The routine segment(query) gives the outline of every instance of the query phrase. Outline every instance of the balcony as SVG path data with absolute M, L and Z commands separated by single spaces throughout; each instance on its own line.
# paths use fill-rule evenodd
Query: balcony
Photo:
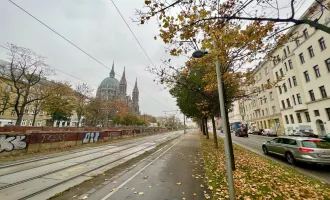
M 295 112 L 299 112 L 307 110 L 308 108 L 306 104 L 298 104 L 293 107 L 293 108 Z

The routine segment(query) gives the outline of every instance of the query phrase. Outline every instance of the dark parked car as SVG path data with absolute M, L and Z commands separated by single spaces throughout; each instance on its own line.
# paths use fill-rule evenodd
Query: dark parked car
M 306 131 L 300 131 L 296 132 L 290 135 L 290 136 L 299 137 L 309 137 L 318 138 L 318 135 L 315 134 L 311 132 L 306 132 L 308 131 L 304 132 Z
M 316 138 L 296 137 L 285 136 L 281 136 L 274 139 L 263 144 L 262 147 L 264 154 L 274 154 L 279 155 L 285 157 L 287 161 L 291 164 L 295 164 L 296 161 L 318 164 L 326 165 L 330 165 L 330 142 L 320 139 Z
M 235 132 L 235 136 L 240 137 L 248 137 L 248 134 L 246 129 L 241 130 L 243 129 L 237 129 Z
M 262 135 L 263 129 L 258 129 L 260 130 L 255 130 L 251 133 L 254 135 Z
M 328 134 L 320 138 L 321 139 L 325 140 L 330 142 L 330 133 L 328 133 Z

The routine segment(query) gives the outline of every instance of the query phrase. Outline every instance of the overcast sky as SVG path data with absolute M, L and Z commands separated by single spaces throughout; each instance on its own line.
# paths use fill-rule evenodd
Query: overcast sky
M 115 64 L 115 73 L 121 76 L 124 66 L 126 66 L 126 76 L 128 83 L 128 94 L 131 94 L 134 83 L 137 77 L 140 94 L 140 111 L 157 116 L 164 115 L 164 111 L 177 109 L 175 101 L 163 87 L 153 82 L 154 76 L 144 69 L 151 64 L 140 48 L 113 5 L 110 0 L 12 0 L 17 4 L 92 55 L 110 68 L 114 60 Z M 47 57 L 47 63 L 53 67 L 80 78 L 95 89 L 101 81 L 109 75 L 109 70 L 105 68 L 78 50 L 35 20 L 6 0 L 0 0 L 0 22 L 1 26 L 0 37 L 0 44 L 4 45 L 8 42 L 32 49 L 39 54 Z M 161 65 L 161 59 L 166 59 L 170 56 L 165 53 L 164 44 L 159 40 L 155 41 L 153 38 L 158 32 L 156 24 L 151 21 L 149 24 L 141 26 L 131 20 L 134 16 L 135 10 L 143 5 L 144 0 L 114 0 L 119 9 L 151 59 L 157 65 Z M 52 79 L 68 80 L 74 85 L 81 82 L 80 81 L 57 71 L 57 75 Z M 313 0 L 304 0 L 298 14 L 303 13 Z M 172 58 L 173 64 L 183 65 L 186 57 Z M 0 48 L 0 59 L 6 59 L 6 50 Z M 288 0 L 281 0 L 282 4 Z
M 144 69 L 151 65 L 110 0 L 13 0 L 13 1 L 51 27 L 106 65 L 110 68 L 115 61 L 115 73 L 121 76 L 125 65 L 126 69 L 126 76 L 128 83 L 128 94 L 131 94 L 134 83 L 137 77 L 140 93 L 140 111 L 157 116 L 164 115 L 163 111 L 173 110 L 177 109 L 175 101 L 164 87 L 153 82 L 154 76 Z M 109 70 L 105 68 L 78 50 L 35 20 L 6 0 L 0 0 L 0 22 L 1 26 L 0 37 L 0 44 L 4 45 L 8 42 L 32 49 L 39 54 L 47 57 L 47 62 L 53 67 L 80 78 L 95 89 L 101 81 L 109 75 Z M 165 51 L 162 41 L 152 39 L 157 33 L 157 27 L 155 23 L 140 26 L 132 21 L 136 8 L 141 8 L 145 0 L 114 0 L 119 9 L 151 59 L 157 65 L 161 64 L 161 59 L 169 58 Z M 69 80 L 73 85 L 79 83 L 80 81 L 57 71 L 55 79 L 64 80 Z M 0 48 L 0 59 L 7 58 L 5 49 Z M 171 60 L 180 65 L 184 63 L 185 57 Z

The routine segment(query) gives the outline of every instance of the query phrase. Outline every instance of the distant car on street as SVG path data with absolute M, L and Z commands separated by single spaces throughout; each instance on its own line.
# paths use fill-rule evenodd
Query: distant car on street
M 277 135 L 275 131 L 271 129 L 264 129 L 262 133 L 262 135 L 267 136 L 277 136 Z
M 251 133 L 254 135 L 262 135 L 262 131 L 264 130 L 260 129 L 259 130 L 255 130 Z
M 329 133 L 324 136 L 319 139 L 322 139 L 330 142 L 330 133 Z
M 274 154 L 282 156 L 286 158 L 287 162 L 293 165 L 298 161 L 301 162 L 326 165 L 330 165 L 330 142 L 322 139 L 314 138 L 298 137 L 286 136 L 282 136 L 266 142 L 262 145 L 262 149 L 265 154 Z
M 253 130 L 249 129 L 248 132 L 248 134 L 253 134 Z
M 298 131 L 294 133 L 289 136 L 300 137 L 309 137 L 318 138 L 318 135 L 314 134 L 313 132 L 305 131 Z
M 248 134 L 246 130 L 240 128 L 235 131 L 235 136 L 240 137 L 248 137 Z

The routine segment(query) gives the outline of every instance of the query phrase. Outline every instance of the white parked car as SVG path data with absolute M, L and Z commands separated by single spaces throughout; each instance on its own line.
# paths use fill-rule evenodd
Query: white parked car
M 277 135 L 274 130 L 270 129 L 264 129 L 262 133 L 263 136 L 277 136 Z

